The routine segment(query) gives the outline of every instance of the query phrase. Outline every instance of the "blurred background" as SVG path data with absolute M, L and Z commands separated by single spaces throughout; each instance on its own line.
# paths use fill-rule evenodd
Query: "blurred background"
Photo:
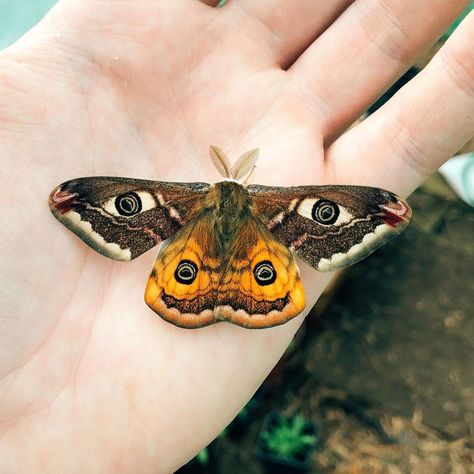
M 258 473 L 267 472 L 362 473 L 456 473 L 474 473 L 474 207 L 474 143 L 468 143 L 462 151 L 409 198 L 414 214 L 412 223 L 402 235 L 367 259 L 336 276 L 309 316 L 286 353 L 260 389 L 234 421 L 216 440 L 180 471 L 230 474 L 234 472 Z M 36 23 L 55 4 L 54 0 L 0 0 L 0 49 L 5 48 Z M 459 23 L 461 17 L 446 33 L 367 113 L 372 112 L 422 69 Z

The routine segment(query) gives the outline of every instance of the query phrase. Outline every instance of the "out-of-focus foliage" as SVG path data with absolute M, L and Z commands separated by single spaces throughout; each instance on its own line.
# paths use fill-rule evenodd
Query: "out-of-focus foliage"
M 473 0 L 463 13 L 451 26 L 447 31 L 444 36 L 445 37 L 449 37 L 469 12 L 474 9 L 474 0 Z
M 262 440 L 267 448 L 271 453 L 275 454 L 284 459 L 294 459 L 306 449 L 316 443 L 316 437 L 306 433 L 307 425 L 307 421 L 301 416 L 296 416 L 289 419 L 280 419 L 278 424 L 269 431 L 266 431 L 261 434 Z

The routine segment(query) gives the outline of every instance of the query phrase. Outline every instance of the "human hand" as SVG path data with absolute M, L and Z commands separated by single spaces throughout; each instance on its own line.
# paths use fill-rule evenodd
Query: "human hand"
M 46 200 L 51 189 L 64 180 L 87 175 L 114 175 L 173 181 L 213 181 L 219 179 L 207 155 L 208 145 L 217 144 L 233 156 L 258 146 L 262 152 L 251 182 L 269 185 L 338 184 L 373 185 L 406 195 L 472 136 L 474 103 L 472 91 L 474 18 L 470 15 L 429 67 L 378 112 L 340 137 L 341 133 L 457 15 L 468 2 L 422 1 L 408 2 L 362 0 L 346 8 L 350 1 L 319 2 L 304 0 L 299 2 L 234 0 L 221 9 L 213 9 L 195 0 L 130 1 L 63 0 L 38 27 L 0 56 L 0 145 L 2 160 L 3 263 L 0 278 L 0 418 L 0 470 L 7 472 L 171 472 L 214 438 L 252 394 L 281 355 L 304 316 L 279 327 L 256 332 L 223 323 L 198 330 L 182 330 L 160 320 L 143 303 L 143 291 L 156 251 L 128 264 L 114 263 L 94 253 L 59 225 L 49 213 Z M 301 263 L 309 311 L 329 278 Z

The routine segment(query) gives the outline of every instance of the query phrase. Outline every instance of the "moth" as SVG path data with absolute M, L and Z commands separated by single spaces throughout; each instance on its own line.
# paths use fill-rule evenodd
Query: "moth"
M 258 149 L 245 153 L 232 165 L 224 152 L 216 147 L 210 147 L 210 156 L 217 170 L 226 179 L 212 185 L 204 183 L 174 183 L 115 177 L 86 177 L 65 182 L 53 190 L 49 198 L 49 206 L 55 217 L 97 252 L 114 260 L 127 261 L 134 259 L 158 244 L 162 243 L 146 287 L 145 300 L 149 307 L 166 321 L 183 328 L 197 328 L 224 321 L 248 328 L 268 328 L 284 323 L 301 313 L 305 306 L 305 295 L 295 258 L 297 254 L 319 271 L 335 270 L 357 262 L 406 228 L 412 212 L 404 200 L 390 192 L 373 187 L 339 185 L 284 187 L 249 185 L 241 181 L 253 171 L 258 157 Z

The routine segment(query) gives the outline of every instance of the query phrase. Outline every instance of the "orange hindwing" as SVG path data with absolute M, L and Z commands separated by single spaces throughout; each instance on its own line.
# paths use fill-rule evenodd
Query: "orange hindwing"
M 178 326 L 190 328 L 202 327 L 219 321 L 226 321 L 248 328 L 264 328 L 281 324 L 296 316 L 304 309 L 305 303 L 304 291 L 292 253 L 284 245 L 277 241 L 263 225 L 251 217 L 242 226 L 234 242 L 229 245 L 229 252 L 225 259 L 218 259 L 215 237 L 212 231 L 212 221 L 200 218 L 184 227 L 159 253 L 147 285 L 145 299 L 148 305 L 164 319 Z

